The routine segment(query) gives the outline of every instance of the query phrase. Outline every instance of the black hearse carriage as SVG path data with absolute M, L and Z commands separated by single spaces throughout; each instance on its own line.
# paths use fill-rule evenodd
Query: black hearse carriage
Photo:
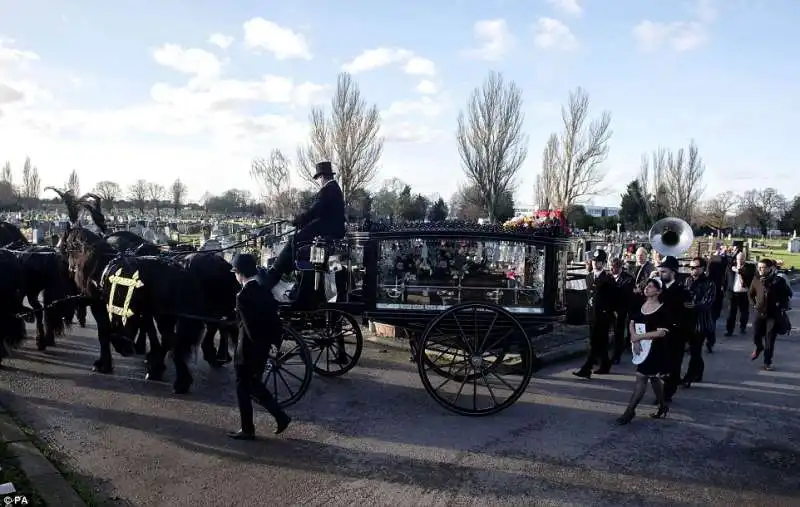
M 319 239 L 312 245 L 306 261 L 298 261 L 298 272 L 310 274 L 302 284 L 328 285 L 328 292 L 313 305 L 303 296 L 285 306 L 290 314 L 315 309 L 319 311 L 329 310 L 362 316 L 364 320 L 405 328 L 413 337 L 413 351 L 423 386 L 440 405 L 458 414 L 475 416 L 494 414 L 512 405 L 524 392 L 533 373 L 536 358 L 532 342 L 536 336 L 550 332 L 554 323 L 563 321 L 565 315 L 564 294 L 569 242 L 563 221 L 545 220 L 542 224 L 510 228 L 451 222 L 383 226 L 375 224 L 367 230 L 350 232 L 343 242 L 327 243 Z M 329 274 L 331 265 L 338 265 L 335 283 L 321 283 L 317 273 Z

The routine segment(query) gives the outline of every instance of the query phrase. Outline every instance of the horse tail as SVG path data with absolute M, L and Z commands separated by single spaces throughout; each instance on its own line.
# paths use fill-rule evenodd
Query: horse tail
M 67 298 L 70 294 L 67 268 L 58 256 L 49 256 L 48 282 L 43 291 L 43 298 L 45 307 L 44 316 L 46 329 L 55 336 L 63 336 L 65 332 L 70 326 L 75 310 L 74 301 Z

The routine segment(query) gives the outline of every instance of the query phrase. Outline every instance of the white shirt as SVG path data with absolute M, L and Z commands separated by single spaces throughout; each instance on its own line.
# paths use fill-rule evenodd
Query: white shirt
M 733 291 L 739 293 L 746 292 L 747 290 L 743 283 L 743 278 L 741 274 L 737 271 L 735 271 L 736 275 L 735 277 Z M 737 268 L 740 269 L 742 268 Z

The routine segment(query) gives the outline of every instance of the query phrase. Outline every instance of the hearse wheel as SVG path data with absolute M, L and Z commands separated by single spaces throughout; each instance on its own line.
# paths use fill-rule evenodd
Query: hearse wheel
M 320 309 L 307 314 L 306 329 L 303 333 L 304 338 L 310 349 L 313 370 L 319 375 L 332 377 L 341 376 L 355 367 L 362 353 L 363 345 L 363 336 L 361 328 L 353 316 L 345 312 L 334 309 Z
M 283 409 L 298 402 L 307 392 L 313 376 L 310 351 L 307 345 L 297 332 L 288 326 L 284 326 L 281 345 L 276 355 L 271 354 L 262 377 L 262 382 L 271 392 Z
M 475 416 L 484 416 L 497 413 L 513 405 L 525 391 L 533 374 L 533 348 L 524 329 L 513 315 L 503 308 L 495 305 L 478 303 L 465 303 L 450 307 L 431 321 L 421 337 L 417 357 L 418 369 L 424 388 L 441 406 L 460 415 Z M 500 368 L 511 365 L 511 361 L 515 363 L 512 368 Z

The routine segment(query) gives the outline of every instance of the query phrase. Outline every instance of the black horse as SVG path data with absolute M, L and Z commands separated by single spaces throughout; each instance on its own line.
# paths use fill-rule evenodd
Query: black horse
M 17 315 L 23 310 L 24 286 L 24 275 L 22 267 L 18 259 L 13 253 L 6 250 L 0 249 L 0 292 L 0 362 L 9 355 L 11 349 L 18 347 L 24 340 L 26 336 L 25 322 Z
M 102 300 L 111 316 L 109 320 L 111 334 L 124 340 L 133 338 L 146 321 L 154 321 L 161 336 L 161 344 L 156 343 L 147 354 L 147 379 L 161 381 L 165 366 L 164 362 L 167 351 L 171 351 L 176 372 L 176 378 L 173 385 L 175 394 L 184 394 L 188 392 L 193 380 L 187 361 L 200 340 L 204 324 L 199 318 L 208 314 L 201 288 L 195 277 L 176 262 L 160 256 L 130 256 L 118 255 L 105 267 L 101 280 Z
M 24 293 L 34 313 L 37 331 L 36 343 L 39 351 L 55 344 L 55 336 L 62 336 L 71 321 L 75 311 L 75 304 L 72 298 L 76 293 L 76 289 L 69 276 L 67 260 L 55 248 L 31 245 L 15 225 L 3 222 L 0 226 L 0 247 L 5 247 L 18 258 L 23 270 L 24 282 Z M 41 293 L 44 305 L 38 300 Z M 15 241 L 6 243 L 9 239 Z

